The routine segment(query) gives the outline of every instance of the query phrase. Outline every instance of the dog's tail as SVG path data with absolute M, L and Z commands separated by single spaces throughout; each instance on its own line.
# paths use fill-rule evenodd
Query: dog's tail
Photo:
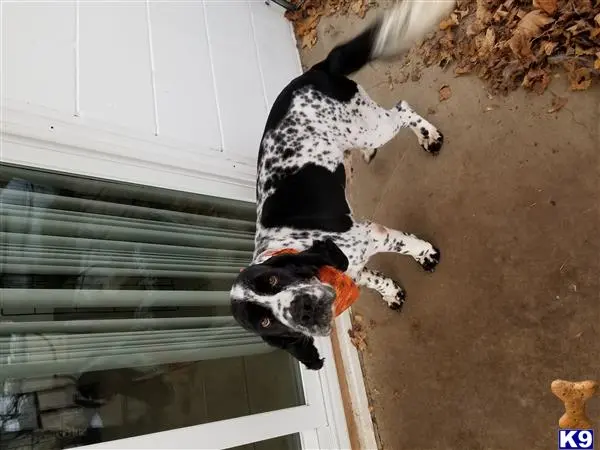
M 325 60 L 315 65 L 313 69 L 322 70 L 333 74 L 348 75 L 357 71 L 369 62 L 378 59 L 392 58 L 406 52 L 413 45 L 436 27 L 439 22 L 452 11 L 455 5 L 455 0 L 403 0 L 394 4 L 392 8 L 383 12 L 368 28 L 355 38 L 334 48 L 329 54 Z

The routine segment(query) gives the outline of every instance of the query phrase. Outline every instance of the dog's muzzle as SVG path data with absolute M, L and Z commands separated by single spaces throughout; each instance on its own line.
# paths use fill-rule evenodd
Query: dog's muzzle
M 297 324 L 308 331 L 312 335 L 324 336 L 328 335 L 331 331 L 333 316 L 333 306 L 336 294 L 334 289 L 327 285 L 322 285 L 317 288 L 312 288 L 310 293 L 300 293 L 295 296 L 290 309 L 292 320 Z

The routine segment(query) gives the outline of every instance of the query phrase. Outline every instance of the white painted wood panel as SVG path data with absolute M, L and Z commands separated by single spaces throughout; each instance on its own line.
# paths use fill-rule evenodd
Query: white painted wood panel
M 159 1 L 85 1 L 75 2 L 0 2 L 3 14 L 2 81 L 2 102 L 7 139 L 24 146 L 29 138 L 37 148 L 43 140 L 64 148 L 64 152 L 75 156 L 79 153 L 146 169 L 134 171 L 137 181 L 165 185 L 163 181 L 144 176 L 150 165 L 164 165 L 205 180 L 219 178 L 236 185 L 232 192 L 246 191 L 245 199 L 254 199 L 254 182 L 259 142 L 269 108 L 282 88 L 301 71 L 293 35 L 280 7 L 253 0 Z M 91 167 L 84 167 L 78 173 L 99 176 Z
M 261 67 L 258 58 L 250 5 L 247 1 L 214 1 L 206 2 L 206 10 L 209 40 L 212 51 L 217 96 L 219 102 L 224 140 L 224 151 L 229 157 L 246 159 L 251 161 L 255 160 L 268 111 L 263 82 L 262 72 L 270 69 Z
M 53 110 L 73 114 L 75 110 L 75 24 L 76 10 L 74 0 L 51 4 L 46 2 L 16 3 L 1 2 L 2 22 L 2 99 L 11 99 Z
M 131 130 L 150 136 L 155 134 L 154 102 L 152 83 L 151 59 L 146 4 L 141 2 L 120 2 L 116 4 L 104 4 L 100 2 L 79 2 L 79 42 L 80 104 L 82 117 L 99 121 L 121 129 Z
M 269 109 L 281 91 L 288 83 L 302 72 L 301 64 L 296 46 L 296 42 L 288 22 L 281 19 L 281 10 L 270 8 L 265 8 L 262 2 L 250 1 L 252 18 L 254 27 L 254 34 L 263 83 L 266 98 Z
M 151 2 L 150 7 L 150 19 L 154 58 L 159 131 L 158 135 L 180 142 L 182 146 L 190 146 L 194 149 L 207 149 L 219 151 L 223 149 L 220 125 L 220 117 L 215 90 L 215 81 L 213 75 L 211 51 L 208 40 L 203 3 L 177 2 Z

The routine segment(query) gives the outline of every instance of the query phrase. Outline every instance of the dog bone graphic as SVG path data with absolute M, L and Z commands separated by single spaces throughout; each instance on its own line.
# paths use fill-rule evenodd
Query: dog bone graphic
M 592 428 L 592 424 L 586 415 L 585 410 L 585 402 L 597 392 L 598 387 L 598 383 L 590 380 L 577 382 L 573 382 L 562 380 L 554 380 L 551 385 L 551 391 L 565 404 L 565 412 L 559 420 L 559 427 L 565 429 L 587 429 Z

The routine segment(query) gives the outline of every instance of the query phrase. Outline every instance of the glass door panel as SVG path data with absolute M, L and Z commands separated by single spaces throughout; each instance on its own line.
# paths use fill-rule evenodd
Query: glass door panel
M 229 450 L 298 450 L 302 449 L 301 438 L 299 434 L 295 432 L 295 434 L 269 439 L 240 446 L 233 447 Z
M 298 364 L 285 353 L 274 350 L 236 325 L 229 313 L 228 291 L 235 275 L 251 260 L 255 219 L 254 205 L 198 195 L 0 165 L 0 387 L 0 448 L 55 449 L 97 443 L 283 409 L 306 404 Z M 248 448 L 298 448 L 290 435 L 277 444 L 257 443 Z

